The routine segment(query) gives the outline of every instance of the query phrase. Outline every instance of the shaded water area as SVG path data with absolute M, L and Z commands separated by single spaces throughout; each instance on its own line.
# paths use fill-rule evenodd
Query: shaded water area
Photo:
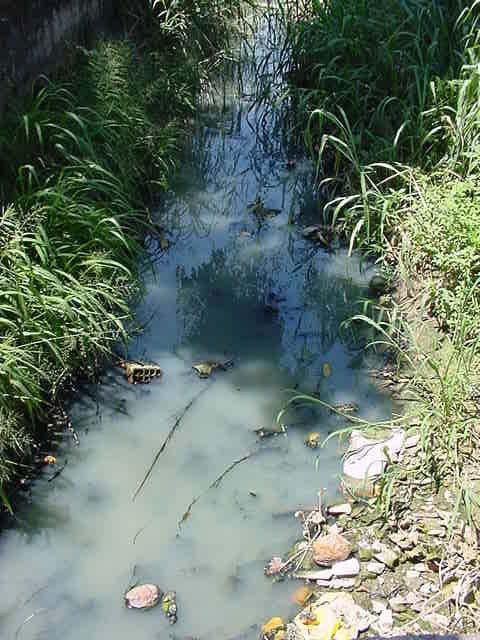
M 153 269 L 146 273 L 146 294 L 137 313 L 146 330 L 130 344 L 129 357 L 157 361 L 164 371 L 163 379 L 144 386 L 130 386 L 118 368 L 106 371 L 101 384 L 82 391 L 69 409 L 80 438 L 79 447 L 67 442 L 57 453 L 59 466 L 69 461 L 60 476 L 50 483 L 51 468 L 34 484 L 32 500 L 18 512 L 18 525 L 0 538 L 0 625 L 2 638 L 65 640 L 184 638 L 256 638 L 259 623 L 272 615 L 290 615 L 296 611 L 291 599 L 296 582 L 273 583 L 263 575 L 263 567 L 273 555 L 280 555 L 299 537 L 299 522 L 278 512 L 315 502 L 318 490 L 325 488 L 331 499 L 336 496 L 341 452 L 335 440 L 315 452 L 303 445 L 306 434 L 314 429 L 324 436 L 345 423 L 327 410 L 299 409 L 286 414 L 287 434 L 259 441 L 252 430 L 272 425 L 291 388 L 313 392 L 328 403 L 357 402 L 361 416 L 372 420 L 389 416 L 390 403 L 373 388 L 355 335 L 341 328 L 342 322 L 356 312 L 372 270 L 341 249 L 329 253 L 303 239 L 299 228 L 311 219 L 314 199 L 312 166 L 305 160 L 288 163 L 280 131 L 281 115 L 268 107 L 255 105 L 252 95 L 256 76 L 246 62 L 240 92 L 229 82 L 221 100 L 200 110 L 190 158 L 158 215 L 169 234 L 171 246 L 166 252 L 152 240 Z M 159 607 L 143 614 L 123 607 L 123 591 L 136 580 L 178 591 L 179 622 L 170 628 Z M 191 400 L 195 398 L 135 502 L 131 498 L 177 417 Z M 234 367 L 201 381 L 191 369 L 192 363 L 204 359 L 234 360 Z M 248 205 L 259 197 L 266 208 L 279 209 L 278 214 L 260 222 Z M 268 32 L 258 29 L 253 57 L 268 54 Z M 231 470 L 217 487 L 206 490 L 229 465 L 250 453 L 255 454 Z M 184 522 L 178 525 L 194 496 L 201 495 Z

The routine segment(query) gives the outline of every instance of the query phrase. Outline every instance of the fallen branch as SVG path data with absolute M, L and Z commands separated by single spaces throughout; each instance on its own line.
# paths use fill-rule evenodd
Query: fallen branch
M 210 386 L 206 386 L 199 391 L 187 404 L 178 416 L 163 442 L 160 448 L 155 455 L 153 460 L 144 477 L 135 491 L 132 497 L 133 502 L 136 498 L 141 491 L 148 480 L 158 460 L 176 431 L 184 417 L 196 401 Z
M 254 455 L 255 452 L 252 452 L 236 460 L 229 465 L 206 489 L 192 500 L 188 506 L 181 519 L 179 520 L 178 525 L 179 531 L 183 523 L 190 517 L 192 508 L 210 489 L 217 488 L 226 475 L 231 471 L 238 465 L 247 460 Z

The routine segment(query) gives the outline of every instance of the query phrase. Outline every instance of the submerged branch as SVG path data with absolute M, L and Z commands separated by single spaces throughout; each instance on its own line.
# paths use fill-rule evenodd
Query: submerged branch
M 132 501 L 134 501 L 142 490 L 149 478 L 162 453 L 163 453 L 178 427 L 185 416 L 199 397 L 208 389 L 210 384 L 202 389 L 190 400 L 177 417 L 174 423 L 163 442 L 160 448 L 155 455 L 151 464 L 139 485 L 132 496 Z
M 190 517 L 192 508 L 210 489 L 214 488 L 218 488 L 221 482 L 225 477 L 229 473 L 238 465 L 252 457 L 256 452 L 252 452 L 234 461 L 200 494 L 193 498 L 183 515 L 181 519 L 179 520 L 178 525 L 179 531 L 183 523 Z

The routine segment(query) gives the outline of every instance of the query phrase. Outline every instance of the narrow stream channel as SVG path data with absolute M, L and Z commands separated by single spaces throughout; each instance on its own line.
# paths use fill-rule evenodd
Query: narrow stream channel
M 163 379 L 146 386 L 129 386 L 119 369 L 108 370 L 101 385 L 82 392 L 70 409 L 81 445 L 66 444 L 57 452 L 59 466 L 69 461 L 62 474 L 50 483 L 51 468 L 34 484 L 32 500 L 18 512 L 18 526 L 0 537 L 0 637 L 11 640 L 148 640 L 168 638 L 257 638 L 257 624 L 272 615 L 288 616 L 297 610 L 290 598 L 298 583 L 274 583 L 263 575 L 263 567 L 273 555 L 281 555 L 300 535 L 299 523 L 279 512 L 315 502 L 318 490 L 325 488 L 330 497 L 336 496 L 340 466 L 338 443 L 314 451 L 303 445 L 306 434 L 313 429 L 324 435 L 344 424 L 328 411 L 307 409 L 287 414 L 287 434 L 258 441 L 252 430 L 272 424 L 292 388 L 314 392 L 329 403 L 356 402 L 361 416 L 374 420 L 389 415 L 390 403 L 371 386 L 360 351 L 340 331 L 341 322 L 354 313 L 372 272 L 342 250 L 329 253 L 302 239 L 301 226 L 308 223 L 312 191 L 312 168 L 305 159 L 288 166 L 274 112 L 253 105 L 251 85 L 244 85 L 240 95 L 228 90 L 227 109 L 215 105 L 201 111 L 190 157 L 159 215 L 169 234 L 172 246 L 165 252 L 151 242 L 154 267 L 146 276 L 146 295 L 137 313 L 146 330 L 130 346 L 130 357 L 157 361 L 164 371 Z M 123 593 L 134 580 L 153 582 L 178 593 L 179 621 L 171 628 L 159 607 L 141 614 L 123 607 Z M 196 398 L 135 501 L 131 498 L 175 420 L 191 399 Z M 198 379 L 190 365 L 204 359 L 234 360 L 234 366 L 205 380 Z M 254 451 L 254 455 L 231 470 L 218 487 L 205 492 L 181 526 L 177 525 L 194 497 L 202 493 L 233 462 Z M 281 212 L 260 223 L 248 205 L 257 199 Z M 257 30 L 256 50 L 265 53 L 265 30 Z

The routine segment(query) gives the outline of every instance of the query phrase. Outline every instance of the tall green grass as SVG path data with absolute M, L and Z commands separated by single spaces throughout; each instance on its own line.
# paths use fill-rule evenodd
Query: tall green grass
M 378 333 L 376 347 L 387 348 L 402 369 L 409 399 L 403 420 L 421 433 L 422 451 L 413 470 L 393 466 L 385 480 L 384 500 L 389 508 L 396 489 L 412 475 L 415 482 L 430 478 L 436 491 L 441 484 L 454 485 L 468 514 L 476 510 L 479 522 L 478 489 L 472 490 L 473 464 L 478 447 L 478 374 L 480 362 L 479 322 L 480 300 L 480 75 L 480 2 L 408 0 L 377 3 L 372 0 L 303 1 L 290 11 L 282 9 L 291 57 L 288 98 L 317 169 L 317 179 L 331 195 L 323 208 L 324 220 L 343 230 L 352 251 L 356 247 L 372 255 L 394 274 L 400 286 L 396 301 L 374 317 L 365 315 L 354 319 L 372 325 Z
M 77 50 L 54 81 L 40 78 L 29 99 L 11 106 L 0 128 L 1 205 L 0 210 L 0 488 L 13 478 L 18 461 L 27 454 L 65 383 L 74 375 L 91 376 L 119 340 L 127 340 L 131 300 L 142 290 L 138 271 L 145 233 L 155 231 L 145 206 L 167 188 L 169 179 L 177 164 L 186 129 L 186 121 L 193 113 L 196 98 L 226 42 L 230 21 L 237 16 L 239 4 L 235 1 L 194 3 L 183 0 L 164 1 L 128 3 L 133 12 L 125 18 L 132 28 L 132 37 L 100 42 L 92 51 Z

